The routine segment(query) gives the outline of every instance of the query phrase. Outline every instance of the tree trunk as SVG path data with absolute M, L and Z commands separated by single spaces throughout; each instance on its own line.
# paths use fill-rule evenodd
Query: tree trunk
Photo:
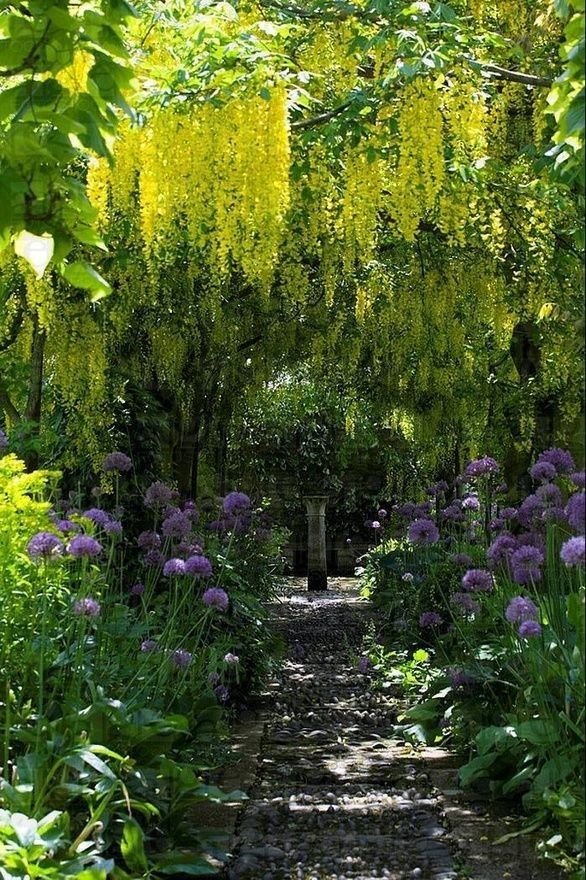
M 174 461 L 174 468 L 179 490 L 182 495 L 195 498 L 197 494 L 200 445 L 201 419 L 200 413 L 197 413 L 182 423 L 179 442 L 175 450 Z

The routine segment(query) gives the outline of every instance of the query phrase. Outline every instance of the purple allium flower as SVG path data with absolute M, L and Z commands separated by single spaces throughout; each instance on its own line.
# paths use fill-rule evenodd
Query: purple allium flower
M 192 654 L 188 651 L 184 649 L 180 648 L 172 651 L 169 656 L 171 660 L 177 667 L 181 668 L 185 668 L 189 666 L 192 660 Z
M 415 505 L 413 513 L 415 519 L 423 519 L 428 518 L 433 508 L 433 504 L 429 501 L 427 501 Z
M 413 520 L 415 513 L 415 505 L 411 502 L 406 502 L 399 506 L 397 510 L 398 515 L 402 518 L 408 520 Z
M 572 473 L 570 477 L 571 480 L 576 487 L 583 489 L 586 487 L 586 474 L 584 470 Z
M 223 500 L 222 507 L 224 514 L 231 516 L 248 511 L 251 506 L 251 500 L 248 495 L 243 493 L 234 491 L 227 494 Z
M 171 503 L 177 494 L 169 487 L 161 481 L 156 481 L 149 486 L 145 493 L 144 502 L 147 507 L 163 507 Z
M 101 607 L 100 602 L 95 599 L 90 597 L 86 597 L 78 600 L 74 603 L 74 613 L 79 617 L 98 618 L 101 612 Z
M 202 594 L 202 600 L 208 607 L 223 611 L 227 610 L 229 603 L 229 596 L 222 588 L 209 588 Z
M 227 652 L 224 657 L 224 662 L 230 665 L 235 666 L 239 664 L 239 657 L 231 652 Z
M 566 566 L 584 566 L 585 562 L 585 537 L 581 535 L 569 539 L 561 546 L 560 557 Z
M 370 526 L 372 529 L 377 530 L 381 529 L 381 524 L 379 521 L 375 520 L 371 522 Z
M 372 668 L 372 664 L 371 660 L 367 657 L 364 656 L 359 659 L 357 664 L 358 670 L 362 673 L 368 673 Z
M 0 430 L 0 451 L 1 451 L 7 448 L 9 444 L 8 438 L 3 430 Z
M 449 522 L 463 522 L 466 518 L 461 506 L 453 502 L 453 503 L 440 511 L 442 518 Z
M 470 687 L 476 683 L 476 678 L 472 675 L 461 669 L 458 669 L 454 667 L 449 667 L 446 672 L 454 689 Z
M 83 517 L 91 521 L 97 525 L 103 527 L 111 521 L 111 515 L 105 510 L 98 508 L 91 508 L 82 513 Z
M 470 569 L 462 576 L 462 586 L 464 590 L 473 592 L 484 591 L 491 591 L 494 586 L 494 579 L 492 573 L 483 569 Z
M 460 566 L 469 567 L 473 565 L 473 560 L 468 554 L 464 553 L 457 553 L 453 554 L 449 557 L 449 561 L 456 566 Z
M 208 675 L 208 679 L 207 680 L 208 682 L 212 687 L 216 685 L 220 682 L 220 676 L 217 672 L 213 672 Z
M 537 488 L 535 494 L 547 504 L 557 506 L 562 506 L 563 500 L 561 490 L 555 484 L 549 483 L 545 483 Z
M 55 519 L 55 525 L 61 532 L 65 534 L 70 533 L 74 533 L 79 532 L 81 527 L 76 523 L 70 520 L 66 519 Z
M 476 511 L 480 511 L 480 502 L 477 496 L 472 495 L 465 497 L 462 501 L 462 508 L 465 510 Z
M 178 510 L 174 510 L 171 514 L 166 517 L 162 524 L 161 530 L 164 536 L 174 538 L 183 538 L 191 532 L 192 524 L 188 515 Z
M 377 511 L 377 514 L 379 518 L 379 520 L 381 520 L 385 519 L 388 515 L 387 509 L 381 508 Z
M 431 544 L 436 543 L 439 539 L 439 532 L 436 525 L 432 520 L 426 519 L 416 519 L 411 525 L 408 532 L 409 539 L 412 543 Z
M 481 606 L 469 593 L 461 592 L 456 592 L 451 597 L 451 602 L 461 607 L 464 612 L 476 614 L 480 611 Z
M 164 564 L 165 560 L 165 556 L 157 549 L 151 549 L 145 554 L 144 559 L 145 564 L 151 567 L 160 567 Z
M 118 520 L 112 518 L 109 522 L 104 525 L 104 531 L 108 534 L 118 535 L 122 534 L 123 530 L 122 523 Z
M 511 554 L 511 566 L 514 580 L 521 584 L 530 583 L 541 579 L 541 571 L 540 567 L 544 561 L 544 556 L 541 550 L 537 547 L 529 545 L 525 545 L 520 547 Z
M 511 520 L 515 518 L 517 514 L 517 509 L 513 507 L 506 507 L 501 509 L 499 514 L 502 519 L 507 520 Z
M 512 599 L 508 605 L 505 612 L 505 617 L 509 622 L 516 623 L 526 620 L 537 620 L 539 616 L 539 610 L 532 600 L 523 596 L 517 596 Z
M 551 482 L 556 478 L 557 474 L 556 468 L 549 461 L 539 460 L 529 469 L 529 473 L 534 480 L 545 482 Z
M 186 574 L 202 578 L 207 578 L 211 576 L 212 572 L 212 565 L 210 561 L 207 557 L 200 555 L 194 555 L 186 560 L 184 566 L 184 570 Z
M 518 509 L 517 514 L 518 522 L 525 528 L 530 528 L 541 521 L 544 510 L 546 506 L 545 501 L 536 494 L 533 494 L 526 497 Z
M 410 572 L 405 572 L 402 576 L 402 580 L 406 582 L 411 583 L 414 581 L 414 575 Z
M 487 550 L 487 556 L 489 563 L 492 568 L 496 568 L 509 562 L 511 554 L 518 546 L 517 540 L 511 535 L 507 533 L 503 533 L 496 538 L 490 545 Z
M 137 544 L 140 549 L 158 549 L 161 545 L 161 538 L 153 529 L 140 533 L 137 539 Z
M 132 595 L 140 596 L 144 594 L 145 588 L 144 584 L 138 582 L 133 584 L 130 591 Z
M 496 460 L 488 456 L 485 456 L 478 459 L 471 461 L 467 466 L 465 470 L 465 476 L 470 478 L 483 476 L 489 474 L 499 474 L 500 468 Z
M 193 525 L 198 521 L 199 517 L 199 513 L 197 507 L 193 501 L 188 500 L 184 503 L 183 507 L 183 511 L 189 518 Z
M 549 522 L 567 523 L 567 519 L 565 509 L 559 506 L 552 506 L 543 511 L 542 520 L 545 524 Z
M 540 635 L 541 631 L 541 627 L 538 621 L 532 619 L 521 621 L 518 630 L 518 635 L 525 638 L 534 637 Z
M 112 471 L 127 472 L 132 469 L 132 460 L 122 452 L 116 451 L 107 455 L 103 462 L 102 467 L 103 471 L 107 473 Z
M 586 493 L 583 491 L 578 493 L 573 494 L 569 499 L 566 506 L 565 511 L 569 525 L 577 532 L 581 534 L 585 533 L 586 507 L 585 503 L 586 499 Z
M 152 653 L 158 650 L 158 643 L 153 639 L 146 639 L 141 643 L 140 648 L 141 653 Z
M 426 628 L 438 626 L 442 623 L 442 617 L 437 613 L 432 611 L 428 611 L 421 614 L 419 620 L 419 624 L 422 628 Z
M 64 547 L 63 542 L 53 533 L 43 531 L 34 535 L 29 541 L 27 545 L 27 552 L 31 559 L 47 559 L 59 556 L 63 553 Z
M 229 696 L 229 689 L 225 685 L 219 684 L 214 689 L 214 693 L 219 702 L 223 703 L 227 701 Z
M 346 544 L 350 545 L 352 542 L 352 538 L 348 537 L 346 540 Z
M 575 468 L 574 460 L 569 452 L 560 448 L 555 447 L 547 450 L 541 453 L 538 460 L 540 462 L 545 462 L 551 464 L 555 469 L 558 474 L 567 474 L 572 472 Z
M 444 494 L 449 490 L 449 484 L 445 481 L 442 480 L 430 486 L 427 490 L 427 494 L 433 497 L 437 497 Z
M 185 575 L 185 564 L 183 560 L 178 558 L 172 558 L 165 562 L 163 569 L 163 575 L 167 577 Z
M 67 552 L 72 556 L 76 558 L 89 557 L 95 557 L 100 555 L 102 551 L 102 546 L 97 540 L 90 536 L 84 535 L 75 535 L 71 540 L 67 546 Z
M 495 519 L 491 520 L 489 524 L 490 530 L 494 532 L 498 532 L 504 529 L 506 525 L 506 521 L 501 517 L 497 516 Z

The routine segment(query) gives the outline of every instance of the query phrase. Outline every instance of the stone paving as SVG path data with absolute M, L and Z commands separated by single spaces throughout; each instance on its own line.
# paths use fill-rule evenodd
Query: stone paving
M 274 625 L 289 644 L 289 657 L 272 689 L 272 705 L 263 738 L 256 782 L 249 793 L 250 799 L 238 823 L 234 853 L 225 874 L 227 880 L 416 880 L 454 880 L 458 877 L 446 831 L 442 825 L 437 793 L 409 747 L 392 735 L 397 709 L 397 695 L 370 692 L 370 674 L 358 671 L 356 660 L 366 627 L 373 618 L 373 609 L 359 598 L 353 582 L 339 582 L 326 594 L 308 594 L 292 587 L 273 607 Z

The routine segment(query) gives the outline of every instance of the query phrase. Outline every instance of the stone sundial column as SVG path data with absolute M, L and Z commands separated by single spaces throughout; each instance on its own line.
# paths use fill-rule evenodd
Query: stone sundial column
M 308 591 L 322 591 L 327 589 L 327 569 L 326 546 L 325 513 L 328 496 L 322 495 L 303 496 L 307 510 L 308 532 Z

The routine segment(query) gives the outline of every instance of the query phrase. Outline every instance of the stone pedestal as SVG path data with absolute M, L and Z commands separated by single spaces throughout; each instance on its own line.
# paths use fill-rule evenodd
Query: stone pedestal
M 325 512 L 328 496 L 317 495 L 304 497 L 307 510 L 308 532 L 308 591 L 322 591 L 327 589 L 327 568 L 326 547 Z

